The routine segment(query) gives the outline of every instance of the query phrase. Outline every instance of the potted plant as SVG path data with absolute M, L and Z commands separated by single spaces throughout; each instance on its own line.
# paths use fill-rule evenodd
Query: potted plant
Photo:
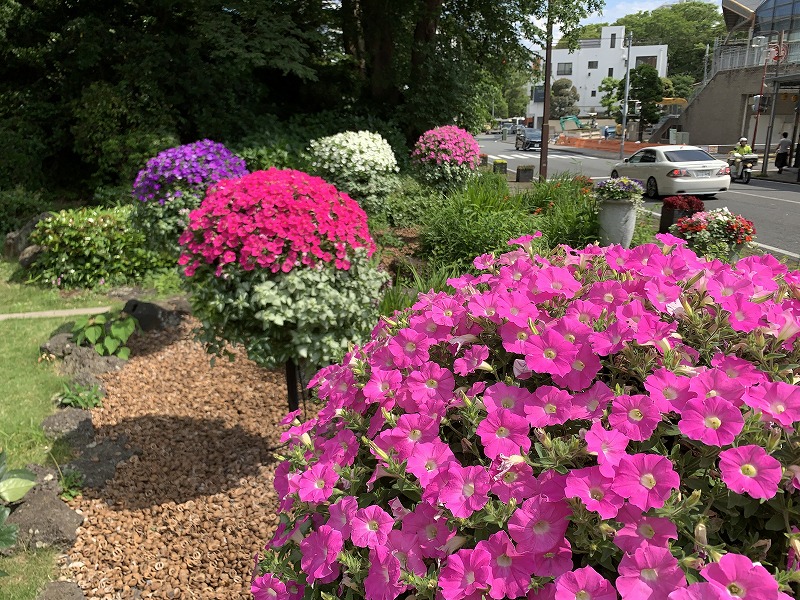
M 640 182 L 626 177 L 619 177 L 602 181 L 595 186 L 594 191 L 599 210 L 600 240 L 602 245 L 618 244 L 626 248 L 630 246 L 634 231 L 636 219 L 636 211 L 643 203 L 642 196 L 644 189 Z
M 659 229 L 659 233 L 667 233 L 670 226 L 676 223 L 679 218 L 692 215 L 705 210 L 704 202 L 695 196 L 670 196 L 663 199 Z
M 698 254 L 731 262 L 737 261 L 743 248 L 747 247 L 755 238 L 755 228 L 753 222 L 740 215 L 733 215 L 726 206 L 706 212 L 698 212 L 691 216 L 679 219 L 677 223 L 670 227 L 670 232 L 687 241 L 687 245 Z
M 516 175 L 516 182 L 531 182 L 533 179 L 535 167 L 534 165 L 521 165 L 517 168 Z
M 493 172 L 496 173 L 507 174 L 507 161 L 502 159 L 498 159 L 493 162 Z
M 484 166 L 482 167 L 488 166 L 488 154 L 484 153 L 480 153 L 479 156 L 480 161 L 479 166 Z

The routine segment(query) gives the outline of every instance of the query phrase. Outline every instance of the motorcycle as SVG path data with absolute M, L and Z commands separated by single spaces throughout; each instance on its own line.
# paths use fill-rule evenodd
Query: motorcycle
M 733 152 L 729 157 L 727 161 L 731 171 L 731 182 L 740 180 L 745 184 L 750 183 L 753 168 L 757 165 L 758 159 L 758 154 L 742 154 Z

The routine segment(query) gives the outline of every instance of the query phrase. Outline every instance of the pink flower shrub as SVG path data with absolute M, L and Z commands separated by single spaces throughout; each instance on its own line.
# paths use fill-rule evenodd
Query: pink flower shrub
M 432 185 L 445 186 L 462 185 L 477 168 L 480 163 L 480 151 L 479 146 L 474 137 L 466 131 L 456 126 L 449 125 L 432 129 L 426 132 L 417 140 L 411 154 L 412 163 L 418 167 L 424 179 Z
M 668 234 L 655 243 L 628 250 L 618 247 L 559 248 L 545 258 L 524 247 L 480 263 L 480 273 L 449 280 L 456 292 L 421 294 L 412 309 L 377 324 L 368 343 L 353 349 L 341 363 L 324 368 L 311 380 L 322 405 L 304 444 L 295 423 L 274 482 L 288 523 L 261 563 L 263 582 L 311 584 L 329 596 L 389 600 L 408 596 L 430 600 L 537 598 L 627 600 L 744 598 L 782 600 L 800 578 L 796 569 L 800 440 L 797 396 L 800 352 L 800 276 L 769 256 L 746 258 L 734 266 L 701 258 Z M 599 362 L 583 377 L 569 377 L 581 365 L 561 366 L 556 359 L 591 356 Z M 325 450 L 345 431 L 358 447 L 354 457 Z M 370 531 L 351 540 L 340 533 L 345 520 Z M 327 499 L 324 465 L 340 474 Z M 679 289 L 666 300 L 648 294 L 647 289 Z M 753 309 L 734 324 L 730 316 L 744 302 Z M 309 480 L 317 486 L 312 500 L 303 500 Z M 299 522 L 301 542 L 292 527 Z

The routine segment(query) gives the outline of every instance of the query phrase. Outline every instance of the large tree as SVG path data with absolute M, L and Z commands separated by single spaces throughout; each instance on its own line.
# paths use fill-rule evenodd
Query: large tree
M 551 94 L 550 119 L 556 119 L 571 115 L 576 115 L 580 112 L 577 103 L 580 98 L 576 88 L 568 78 L 561 78 L 552 83 Z
M 661 109 L 658 103 L 663 99 L 664 95 L 663 83 L 655 68 L 647 64 L 643 64 L 630 71 L 629 106 L 629 112 L 633 102 L 637 101 L 641 103 L 639 115 L 639 140 L 642 141 L 645 125 L 655 123 L 661 118 Z M 624 80 L 619 83 L 618 91 L 619 97 L 624 98 Z
M 697 81 L 703 77 L 703 62 L 707 43 L 713 46 L 715 38 L 723 34 L 725 29 L 717 4 L 696 0 L 661 6 L 651 11 L 641 11 L 618 19 L 613 25 L 623 25 L 632 32 L 634 44 L 668 44 L 668 75 L 681 74 L 691 75 Z

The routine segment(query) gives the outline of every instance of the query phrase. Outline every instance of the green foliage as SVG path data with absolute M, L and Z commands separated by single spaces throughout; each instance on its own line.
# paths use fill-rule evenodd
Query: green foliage
M 137 280 L 150 270 L 163 266 L 163 260 L 145 249 L 143 235 L 131 227 L 129 222 L 131 206 L 108 209 L 88 208 L 63 210 L 38 223 L 31 237 L 31 241 L 42 246 L 44 250 L 30 269 L 32 279 L 65 288 L 91 288 L 106 283 Z
M 550 119 L 556 119 L 570 115 L 578 115 L 579 109 L 576 105 L 580 98 L 576 88 L 568 78 L 561 78 L 553 82 L 551 89 L 551 96 Z
M 383 213 L 390 226 L 403 228 L 418 225 L 423 222 L 425 214 L 441 202 L 441 196 L 437 191 L 409 176 L 401 176 L 398 188 L 386 198 L 383 208 Z
M 387 277 L 368 260 L 363 250 L 357 249 L 348 270 L 337 269 L 330 265 L 315 269 L 297 267 L 288 273 L 271 274 L 268 270 L 234 271 L 227 277 L 216 277 L 211 269 L 199 268 L 191 280 L 191 299 L 194 315 L 203 323 L 199 336 L 213 354 L 223 355 L 228 344 L 242 344 L 252 361 L 268 368 L 278 367 L 290 359 L 318 366 L 340 359 L 350 344 L 364 342 L 376 322 L 378 301 Z
M 592 193 L 592 182 L 584 177 L 565 173 L 561 173 L 545 181 L 535 182 L 531 189 L 520 194 L 520 201 L 528 211 L 538 216 L 540 229 L 542 233 L 541 244 L 548 248 L 553 248 L 560 244 L 566 244 L 576 248 L 582 248 L 595 242 L 599 235 L 599 225 L 596 202 Z
M 391 286 L 387 288 L 381 300 L 379 307 L 380 315 L 391 316 L 397 311 L 401 311 L 412 306 L 416 301 L 419 294 L 432 291 L 453 293 L 454 289 L 447 284 L 447 280 L 460 275 L 459 268 L 452 266 L 426 267 L 420 272 L 414 266 L 409 264 L 399 271 Z
M 620 80 L 613 77 L 604 77 L 597 91 L 603 95 L 599 102 L 604 108 L 607 115 L 617 117 L 620 113 L 620 99 L 618 91 Z
M 686 99 L 690 98 L 693 93 L 694 78 L 690 75 L 686 75 L 676 74 L 678 75 L 673 75 L 669 78 L 672 84 L 673 88 L 674 97 L 684 98 Z
M 163 256 L 163 263 L 171 262 L 174 264 L 180 253 L 180 247 L 178 240 L 185 229 L 189 212 L 199 206 L 206 191 L 198 186 L 194 187 L 187 185 L 181 187 L 182 195 L 171 198 L 163 203 L 156 201 L 143 202 L 136 200 L 131 206 L 131 223 L 135 224 L 135 229 L 143 235 L 143 246 L 153 253 Z
M 664 5 L 649 11 L 642 11 L 624 16 L 616 21 L 613 25 L 623 25 L 633 33 L 634 44 L 667 44 L 668 74 L 671 79 L 677 74 L 690 75 L 694 81 L 699 81 L 703 74 L 703 62 L 706 44 L 713 46 L 715 38 L 726 33 L 721 14 L 713 3 L 697 0 L 691 0 L 686 2 Z
M 68 470 L 63 472 L 62 472 L 59 481 L 61 491 L 59 495 L 65 501 L 74 499 L 82 496 L 82 489 L 84 481 L 84 477 L 83 474 L 76 470 Z
M 507 183 L 502 175 L 480 174 L 471 181 L 464 190 L 452 193 L 426 215 L 421 237 L 422 251 L 434 266 L 451 266 L 469 270 L 475 257 L 487 253 L 508 251 L 507 240 L 535 232 L 539 227 L 539 220 L 527 212 L 518 197 L 510 194 Z
M 657 122 L 661 114 L 661 110 L 658 104 L 664 97 L 663 83 L 656 70 L 653 66 L 646 64 L 641 64 L 630 72 L 630 84 L 629 99 L 641 101 L 640 121 L 642 125 Z M 624 97 L 624 79 L 619 84 L 618 93 L 620 97 Z M 643 133 L 644 127 L 639 127 L 640 140 Z
M 138 329 L 138 322 L 135 317 L 126 314 L 120 311 L 112 311 L 101 315 L 82 317 L 76 320 L 72 329 L 73 339 L 78 346 L 91 346 L 102 356 L 116 356 L 124 360 L 130 356 L 130 350 L 126 345 L 130 337 Z
M 44 200 L 39 192 L 27 190 L 20 186 L 7 190 L 0 190 L 0 236 L 17 229 L 23 225 L 31 218 L 50 209 L 50 203 Z
M 36 483 L 36 478 L 34 474 L 26 469 L 7 469 L 5 450 L 0 450 L 0 500 L 7 503 L 11 503 L 19 501 Z
M 91 386 L 84 386 L 78 383 L 65 383 L 61 392 L 58 396 L 59 405 L 84 409 L 88 409 L 102 406 L 102 396 L 97 385 Z

